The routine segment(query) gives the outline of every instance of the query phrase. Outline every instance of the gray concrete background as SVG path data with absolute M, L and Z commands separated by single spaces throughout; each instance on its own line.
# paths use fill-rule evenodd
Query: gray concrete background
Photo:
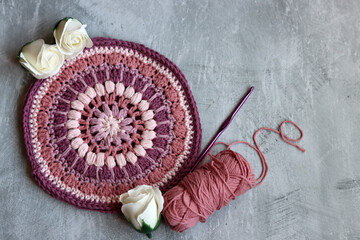
M 263 133 L 259 140 L 270 167 L 269 175 L 262 185 L 233 201 L 226 207 L 209 218 L 205 224 L 199 224 L 184 233 L 176 233 L 163 223 L 154 234 L 154 239 L 360 239 L 360 149 L 358 140 L 360 132 L 360 86 L 359 77 L 360 31 L 359 26 L 360 2 L 356 0 L 332 1 L 318 0 L 314 1 L 276 0 L 252 1 L 88 1 L 10 1 L 2 0 L 0 10 L 0 103 L 0 239 L 128 239 L 147 238 L 132 230 L 120 216 L 81 210 L 52 198 L 37 186 L 32 179 L 30 166 L 25 151 L 21 128 L 21 107 L 24 94 L 34 79 L 19 67 L 15 56 L 22 45 L 32 39 L 45 38 L 48 42 L 52 41 L 52 27 L 60 19 L 66 16 L 72 16 L 88 24 L 89 36 L 105 36 L 141 43 L 165 55 L 180 67 L 187 78 L 197 103 L 203 128 L 203 148 L 229 112 L 251 85 L 255 86 L 254 93 L 221 139 L 227 142 L 241 139 L 250 141 L 254 131 L 263 126 L 276 128 L 284 119 L 292 119 L 302 127 L 305 135 L 301 145 L 307 149 L 306 154 L 282 142 L 275 133 Z M 258 174 L 261 170 L 257 156 L 248 148 L 239 146 L 235 148 L 247 157 Z M 295 137 L 297 132 L 288 125 L 286 132 Z

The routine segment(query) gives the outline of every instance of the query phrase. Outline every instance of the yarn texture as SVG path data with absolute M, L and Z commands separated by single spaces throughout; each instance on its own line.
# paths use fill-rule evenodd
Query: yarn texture
M 119 196 L 138 185 L 158 186 L 164 192 L 174 186 L 189 173 L 199 153 L 201 138 L 201 129 L 199 117 L 195 102 L 184 75 L 171 61 L 158 53 L 139 44 L 107 38 L 93 38 L 94 47 L 86 49 L 75 58 L 66 60 L 59 73 L 54 76 L 36 81 L 26 95 L 23 118 L 24 135 L 28 154 L 32 165 L 33 175 L 38 184 L 52 196 L 81 208 L 109 212 L 118 211 L 120 207 Z
M 232 200 L 256 186 L 260 185 L 266 177 L 268 170 L 268 166 L 266 160 L 257 143 L 256 136 L 261 130 L 268 130 L 278 133 L 284 141 L 292 145 L 304 152 L 306 150 L 293 143 L 302 139 L 303 134 L 301 129 L 297 125 L 291 121 L 287 120 L 282 123 L 279 131 L 269 128 L 262 128 L 255 132 L 253 137 L 255 146 L 243 141 L 237 141 L 229 145 L 221 142 L 216 144 L 224 144 L 228 147 L 214 156 L 209 154 L 211 161 L 197 169 L 188 175 L 176 186 L 168 191 L 164 195 L 164 203 L 163 216 L 170 227 L 175 231 L 182 232 L 196 225 L 198 221 L 205 222 L 209 216 L 226 205 Z M 246 144 L 257 152 L 260 158 L 262 166 L 262 171 L 259 177 L 255 179 L 252 167 L 246 159 L 240 154 L 231 150 L 230 147 L 238 143 Z M 293 139 L 283 134 L 282 127 L 287 122 L 291 123 L 300 131 L 301 135 L 299 139 Z

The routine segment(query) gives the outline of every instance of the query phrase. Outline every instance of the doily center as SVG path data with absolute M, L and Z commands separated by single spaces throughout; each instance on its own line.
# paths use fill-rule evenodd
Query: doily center
M 109 135 L 112 141 L 113 136 L 117 135 L 120 132 L 125 132 L 125 130 L 121 130 L 121 128 L 120 123 L 122 119 L 119 119 L 119 120 L 115 118 L 111 115 L 112 116 L 106 116 L 102 119 L 100 120 L 102 124 L 101 131 L 103 131 L 105 134 L 105 138 Z

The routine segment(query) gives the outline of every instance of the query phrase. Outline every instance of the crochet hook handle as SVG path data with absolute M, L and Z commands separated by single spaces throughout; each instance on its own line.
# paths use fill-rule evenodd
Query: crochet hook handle
M 245 96 L 236 107 L 234 110 L 223 123 L 217 132 L 217 133 L 212 139 L 205 149 L 202 152 L 200 156 L 199 156 L 191 170 L 191 172 L 195 170 L 197 166 L 201 163 L 203 159 L 208 153 L 217 140 L 225 130 L 228 127 L 235 116 L 247 100 L 254 89 L 253 85 L 249 90 L 247 94 Z

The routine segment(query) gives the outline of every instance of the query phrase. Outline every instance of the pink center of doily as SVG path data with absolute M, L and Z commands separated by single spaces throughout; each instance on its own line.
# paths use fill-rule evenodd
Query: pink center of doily
M 88 86 L 84 93 L 79 93 L 77 99 L 71 102 L 71 109 L 68 114 L 69 119 L 65 125 L 68 129 L 67 138 L 71 141 L 71 145 L 73 149 L 77 150 L 80 157 L 84 157 L 88 165 L 103 166 L 105 163 L 110 169 L 118 165 L 122 167 L 129 162 L 134 164 L 139 157 L 145 156 L 146 149 L 150 149 L 153 145 L 153 139 L 157 136 L 154 130 L 157 122 L 153 119 L 154 115 L 153 110 L 149 110 L 149 102 L 142 99 L 142 93 L 136 92 L 134 88 L 130 86 L 125 88 L 124 84 L 120 82 L 116 84 L 111 81 L 107 81 L 104 83 L 97 83 L 93 88 Z
M 111 116 L 103 116 L 105 117 L 100 119 L 101 124 L 99 124 L 100 129 L 99 132 L 103 133 L 105 139 L 108 138 L 109 138 L 111 142 L 114 135 L 115 136 L 121 131 L 121 132 L 125 132 L 125 130 L 121 130 L 120 123 L 121 123 L 122 119 L 118 119 L 114 118 L 111 114 Z

